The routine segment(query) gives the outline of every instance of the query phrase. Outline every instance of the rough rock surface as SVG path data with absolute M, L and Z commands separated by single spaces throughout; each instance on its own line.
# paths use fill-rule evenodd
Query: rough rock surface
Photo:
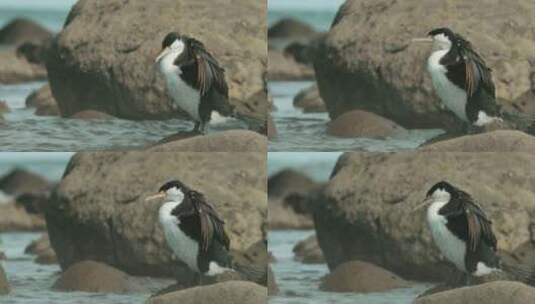
M 4 295 L 9 293 L 10 291 L 10 286 L 8 281 L 4 270 L 1 264 L 0 266 L 0 295 Z
M 0 204 L 0 231 L 4 232 L 9 231 L 41 231 L 46 229 L 46 224 L 44 219 L 42 215 L 30 214 L 26 211 L 24 207 L 14 203 L 9 203 L 5 204 Z
M 34 173 L 27 171 L 23 169 L 15 169 L 0 178 L 0 190 L 7 194 L 12 195 L 17 195 L 28 192 L 39 192 L 49 190 L 51 186 L 50 182 L 43 177 Z
M 135 291 L 139 290 L 139 286 L 136 286 L 133 282 L 129 280 L 129 276 L 125 273 L 119 270 L 105 264 L 87 260 L 74 264 L 64 271 L 55 283 L 52 288 L 61 291 L 79 291 L 101 293 L 122 293 Z
M 302 193 L 306 193 L 312 189 L 318 188 L 318 183 L 317 183 L 309 177 L 304 174 L 299 172 L 292 169 L 285 169 L 278 172 L 269 177 L 268 182 L 268 194 L 269 198 L 282 198 L 291 193 L 295 192 Z
M 218 152 L 222 151 L 229 152 L 252 152 L 267 151 L 267 138 L 264 136 L 252 131 L 244 130 L 230 130 L 210 134 L 202 136 L 190 136 L 183 139 L 175 140 L 173 139 L 174 135 L 169 138 L 165 138 L 158 145 L 149 148 L 149 151 L 156 152 L 161 152 L 165 151 L 169 152 L 176 151 L 199 152 Z
M 8 106 L 6 101 L 0 100 L 0 116 L 3 113 L 10 112 L 9 106 Z
M 512 253 L 513 258 L 519 263 L 523 265 L 535 265 L 535 242 L 530 240 L 522 244 L 515 249 Z
M 105 112 L 117 117 L 131 119 L 160 119 L 172 117 L 177 115 L 165 90 L 163 77 L 153 68 L 154 60 L 161 48 L 161 43 L 167 32 L 176 31 L 198 38 L 219 61 L 226 70 L 226 77 L 230 90 L 231 102 L 240 114 L 266 119 L 261 106 L 247 101 L 257 92 L 265 89 L 265 73 L 267 64 L 266 39 L 266 3 L 261 1 L 231 0 L 215 5 L 211 2 L 191 0 L 166 0 L 155 2 L 140 0 L 129 1 L 117 0 L 104 0 L 92 1 L 82 0 L 75 3 L 68 16 L 64 28 L 54 40 L 46 63 L 52 90 L 63 115 L 69 116 L 82 110 L 91 109 Z
M 520 131 L 510 130 L 498 130 L 496 131 L 473 135 L 468 135 L 436 142 L 422 146 L 419 150 L 431 152 L 531 152 L 535 151 L 535 137 Z
M 471 2 L 451 0 L 437 2 L 414 0 L 397 1 L 385 0 L 348 0 L 340 9 L 329 33 L 317 49 L 314 64 L 319 88 L 330 114 L 334 118 L 349 110 L 357 108 L 372 112 L 393 120 L 407 128 L 425 128 L 429 127 L 450 128 L 451 115 L 440 108 L 438 96 L 433 91 L 431 81 L 425 67 L 431 49 L 430 45 L 410 43 L 412 38 L 424 36 L 431 29 L 446 25 L 470 40 L 492 69 L 498 97 L 505 104 L 509 104 L 532 87 L 530 76 L 535 70 L 534 58 L 535 40 L 535 2 L 528 0 L 517 1 L 510 3 L 501 1 Z M 475 20 L 474 15 L 490 17 Z M 532 106 L 529 113 L 535 113 Z M 515 21 L 511 24 L 512 15 Z
M 38 255 L 45 252 L 50 248 L 51 248 L 50 241 L 48 236 L 49 235 L 45 233 L 38 239 L 31 242 L 25 249 L 25 254 L 29 254 Z
M 52 248 L 48 248 L 48 249 L 42 252 L 34 259 L 35 263 L 45 265 L 56 264 L 58 263 L 57 256 L 55 252 Z
M 318 243 L 317 237 L 314 234 L 306 239 L 299 242 L 294 246 L 293 251 L 295 255 L 295 259 L 303 263 L 308 264 L 321 264 L 325 263 L 325 259 L 321 250 Z
M 294 80 L 310 80 L 314 78 L 314 70 L 310 67 L 306 65 L 299 63 L 289 56 L 284 55 L 282 52 L 274 50 L 269 50 L 268 55 L 268 59 L 269 63 L 268 68 L 268 79 L 271 81 Z
M 262 238 L 267 218 L 266 187 L 266 153 L 155 153 L 149 151 L 77 153 L 69 162 L 64 176 L 47 206 L 45 214 L 51 243 L 57 254 L 60 265 L 64 269 L 79 261 L 90 259 L 106 263 L 132 274 L 166 276 L 171 274 L 175 265 L 180 264 L 171 259 L 171 252 L 165 241 L 157 216 L 160 203 L 144 201 L 147 196 L 156 192 L 163 183 L 175 178 L 204 193 L 214 205 L 226 223 L 232 249 L 242 251 L 255 242 Z
M 320 285 L 320 290 L 335 292 L 356 292 L 361 293 L 378 292 L 382 292 L 393 289 L 406 287 L 410 286 L 407 282 L 396 275 L 382 268 L 372 264 L 360 261 L 351 261 L 339 265 L 329 274 L 322 278 L 322 282 Z
M 48 30 L 40 25 L 28 19 L 17 18 L 13 20 L 0 29 L 0 44 L 4 44 L 17 45 L 25 42 L 29 42 L 40 43 L 48 39 L 52 38 L 52 33 Z
M 299 214 L 295 212 L 291 209 L 286 206 L 284 206 L 282 200 L 272 200 L 270 199 L 268 203 L 269 207 L 269 211 L 268 215 L 269 219 L 269 229 L 313 229 L 314 225 L 312 218 L 308 215 L 303 214 Z
M 373 113 L 359 110 L 353 110 L 342 114 L 330 122 L 329 123 L 327 129 L 327 134 L 338 137 L 349 138 L 358 137 L 379 138 L 383 138 L 395 135 L 405 131 L 405 129 L 391 120 L 384 118 Z
M 294 97 L 293 104 L 296 107 L 302 109 L 306 113 L 311 113 L 326 112 L 326 108 L 325 104 L 321 98 L 316 84 L 315 84 L 301 91 Z
M 47 77 L 46 69 L 42 66 L 30 63 L 26 59 L 16 55 L 15 49 L 11 48 L 7 48 L 0 51 L 0 84 L 12 84 L 31 81 L 42 80 L 46 79 Z
M 147 301 L 147 304 L 172 304 L 176 303 L 187 304 L 208 303 L 231 304 L 252 304 L 267 303 L 267 288 L 261 286 L 253 283 L 240 281 L 229 281 L 208 286 L 196 287 L 187 289 L 158 296 L 152 298 Z
M 532 303 L 535 298 L 535 288 L 518 282 L 498 281 L 471 287 L 466 287 L 450 290 L 419 298 L 415 302 L 415 304 L 455 304 L 474 303 L 497 304 L 501 304 L 505 303 L 512 304 L 519 304 Z
M 439 153 L 414 152 L 390 154 L 370 153 L 349 153 L 342 156 L 335 167 L 332 178 L 321 194 L 311 201 L 318 240 L 330 269 L 344 262 L 357 259 L 374 263 L 408 279 L 431 280 L 445 280 L 453 268 L 450 264 L 444 261 L 433 242 L 422 210 L 417 213 L 411 213 L 412 208 L 421 202 L 429 188 L 438 181 L 446 180 L 468 192 L 481 204 L 492 221 L 499 248 L 509 252 L 530 239 L 530 229 L 534 223 L 534 216 L 530 216 L 535 208 L 535 180 L 528 177 L 533 176 L 531 167 L 535 166 L 535 156 L 531 153 L 485 153 L 484 157 L 479 153 Z

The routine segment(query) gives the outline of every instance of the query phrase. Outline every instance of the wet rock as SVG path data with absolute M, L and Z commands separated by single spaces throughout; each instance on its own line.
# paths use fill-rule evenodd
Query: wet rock
M 359 110 L 352 110 L 339 116 L 328 124 L 327 129 L 327 134 L 338 137 L 349 138 L 358 137 L 379 138 L 383 138 L 395 135 L 405 131 L 404 128 L 392 121 L 377 115 L 373 113 Z
M 29 42 L 40 43 L 51 38 L 53 34 L 45 28 L 29 19 L 18 18 L 13 20 L 0 29 L 0 44 L 6 44 L 17 45 L 21 44 L 25 42 Z
M 535 70 L 535 66 L 531 63 L 535 46 L 535 30 L 532 24 L 532 17 L 535 12 L 535 3 L 528 0 L 518 1 L 511 5 L 505 2 L 495 2 L 483 5 L 478 1 L 463 3 L 453 0 L 442 1 L 438 4 L 416 0 L 401 1 L 349 0 L 338 12 L 334 25 L 317 48 L 314 63 L 318 86 L 332 118 L 336 118 L 345 112 L 356 108 L 372 112 L 392 120 L 407 128 L 450 128 L 448 121 L 452 115 L 441 108 L 438 97 L 435 93 L 425 66 L 432 47 L 419 44 L 410 44 L 411 38 L 424 36 L 429 30 L 437 27 L 437 20 L 444 20 L 444 16 L 451 16 L 446 24 L 470 40 L 492 69 L 500 103 L 509 104 L 530 89 L 530 75 Z M 474 14 L 491 17 L 476 23 L 469 17 Z M 510 18 L 515 15 L 515 23 L 511 25 Z M 391 20 L 405 20 L 402 25 Z
M 520 131 L 510 130 L 499 130 L 496 131 L 473 135 L 466 135 L 464 136 L 437 142 L 422 146 L 420 150 L 431 152 L 532 152 L 535 148 L 535 137 Z
M 31 93 L 26 99 L 26 107 L 35 107 L 36 109 L 35 114 L 39 116 L 58 116 L 61 114 L 58 106 L 51 92 L 50 85 L 47 84 L 39 89 Z
M 278 294 L 279 293 L 279 289 L 275 279 L 274 273 L 273 272 L 271 266 L 269 266 L 268 269 L 268 296 L 273 296 Z
M 296 213 L 291 209 L 283 205 L 282 201 L 274 200 L 269 200 L 268 204 L 269 206 L 269 229 L 306 229 L 306 230 L 314 228 L 314 224 L 311 217 L 308 215 L 300 214 Z
M 46 224 L 44 219 L 42 215 L 30 214 L 25 210 L 25 208 L 14 203 L 9 203 L 5 204 L 0 204 L 0 232 L 15 231 L 41 231 L 46 229 Z
M 0 260 L 6 260 L 7 258 L 7 257 L 4 252 L 0 251 Z
M 476 286 L 459 288 L 437 293 L 416 299 L 415 304 L 452 304 L 475 303 L 498 304 L 504 303 L 517 304 L 531 303 L 535 297 L 535 288 L 517 282 L 497 281 Z
M 288 56 L 285 56 L 282 52 L 274 50 L 268 50 L 268 59 L 269 63 L 268 68 L 268 79 L 271 81 L 294 80 L 310 80 L 314 79 L 314 72 L 312 68 L 306 65 L 297 62 L 292 58 Z
M 77 262 L 90 259 L 109 264 L 133 275 L 172 276 L 177 265 L 182 264 L 172 259 L 171 251 L 165 241 L 157 216 L 160 203 L 144 201 L 147 196 L 156 192 L 162 184 L 172 178 L 176 178 L 205 194 L 209 201 L 213 203 L 221 216 L 226 222 L 226 229 L 231 240 L 231 249 L 241 252 L 263 237 L 267 216 L 266 191 L 266 152 L 250 153 L 218 153 L 216 158 L 213 153 L 155 153 L 154 148 L 144 151 L 77 153 L 68 164 L 65 174 L 46 207 L 45 213 L 51 244 L 57 255 L 60 265 L 64 269 Z
M 76 119 L 89 120 L 95 119 L 106 120 L 113 119 L 114 117 L 106 113 L 101 112 L 92 110 L 84 110 L 79 112 L 78 112 L 70 116 L 70 118 Z
M 312 235 L 306 239 L 299 242 L 294 246 L 293 251 L 295 255 L 295 259 L 303 263 L 308 264 L 321 264 L 325 263 L 324 257 L 315 235 Z
M 10 286 L 7 277 L 3 268 L 1 264 L 0 267 L 0 295 L 5 295 L 9 293 L 10 291 Z
M 196 287 L 180 291 L 170 293 L 151 298 L 146 302 L 149 304 L 170 304 L 179 303 L 184 304 L 207 303 L 216 303 L 225 304 L 238 303 L 249 304 L 266 303 L 267 299 L 267 289 L 256 284 L 248 282 L 238 281 L 229 281 L 208 286 Z
M 30 254 L 37 255 L 41 254 L 45 252 L 50 248 L 51 248 L 50 242 L 48 234 L 44 233 L 46 234 L 42 234 L 40 238 L 31 242 L 25 249 L 25 254 Z
M 294 107 L 300 108 L 306 113 L 311 113 L 326 112 L 325 104 L 321 98 L 318 90 L 317 85 L 312 85 L 312 86 L 301 91 L 294 97 L 293 103 Z
M 129 275 L 117 269 L 105 264 L 87 260 L 72 265 L 62 273 L 60 277 L 54 284 L 52 288 L 59 291 L 78 291 L 100 293 L 122 293 L 131 292 L 139 290 L 139 286 L 137 286 L 129 279 Z
M 305 23 L 298 20 L 289 18 L 284 18 L 286 19 L 282 19 L 271 26 L 268 30 L 268 39 L 277 38 L 286 38 L 284 39 L 293 38 L 299 38 L 315 36 L 317 33 L 311 26 Z
M 52 90 L 63 115 L 68 117 L 79 111 L 91 109 L 107 113 L 116 117 L 130 119 L 165 119 L 178 115 L 166 91 L 163 78 L 154 67 L 154 60 L 161 48 L 161 43 L 166 34 L 172 30 L 179 30 L 201 40 L 226 70 L 226 78 L 230 91 L 230 101 L 239 113 L 245 116 L 265 116 L 266 101 L 255 108 L 246 109 L 255 104 L 249 103 L 249 98 L 265 88 L 265 73 L 267 66 L 267 57 L 265 44 L 267 24 L 258 20 L 265 20 L 266 4 L 258 1 L 232 0 L 219 5 L 191 0 L 166 0 L 155 3 L 142 0 L 127 1 L 115 0 L 100 0 L 96 1 L 80 1 L 73 6 L 66 20 L 64 28 L 54 39 L 46 63 Z M 228 105 L 217 104 L 218 109 L 229 109 Z
M 16 195 L 28 192 L 37 192 L 49 190 L 51 186 L 50 182 L 41 176 L 26 170 L 22 169 L 15 169 L 0 178 L 0 188 L 4 193 L 12 195 Z
M 321 290 L 333 292 L 354 292 L 358 293 L 381 292 L 393 289 L 400 288 L 409 287 L 409 283 L 392 273 L 380 267 L 369 263 L 358 261 L 350 261 L 337 266 L 335 270 L 324 277 L 320 286 Z
M 445 281 L 454 267 L 443 259 L 432 239 L 423 212 L 411 213 L 412 208 L 423 199 L 427 190 L 436 182 L 446 180 L 472 194 L 493 221 L 493 229 L 496 234 L 500 249 L 510 252 L 530 239 L 530 228 L 534 223 L 530 211 L 534 209 L 535 191 L 535 182 L 524 178 L 532 175 L 531 169 L 535 164 L 535 156 L 531 153 L 516 153 L 505 156 L 501 153 L 485 153 L 484 157 L 479 153 L 439 153 L 413 152 L 392 154 L 370 153 L 346 153 L 338 160 L 328 185 L 308 204 L 313 211 L 318 241 L 330 269 L 350 260 L 362 260 L 376 264 L 408 279 Z
M 8 112 L 10 112 L 9 106 L 8 106 L 6 101 L 4 101 L 0 100 L 0 114 Z
M 281 171 L 276 173 L 269 177 L 268 182 L 268 194 L 269 198 L 282 198 L 291 193 L 296 192 L 301 193 L 305 193 L 312 189 L 318 188 L 319 184 L 314 181 L 306 175 L 296 171 L 292 169 L 285 169 Z
M 148 150 L 155 152 L 170 151 L 207 152 L 221 151 L 230 152 L 255 152 L 267 150 L 267 138 L 255 132 L 246 130 L 231 130 L 227 131 L 217 132 L 201 136 L 197 134 L 187 133 L 182 133 L 165 138 L 155 145 Z
M 16 52 L 17 56 L 25 58 L 28 62 L 33 64 L 40 65 L 44 65 L 45 61 L 47 48 L 50 41 L 41 43 L 27 42 L 23 43 L 17 47 Z
M 45 68 L 39 65 L 33 64 L 29 62 L 25 59 L 16 55 L 15 49 L 11 48 L 7 48 L 0 50 L 0 84 L 12 84 L 32 81 L 43 80 L 47 78 L 47 74 Z
M 34 261 L 38 264 L 47 265 L 54 264 L 58 264 L 57 256 L 53 249 L 49 248 L 44 251 L 38 254 Z

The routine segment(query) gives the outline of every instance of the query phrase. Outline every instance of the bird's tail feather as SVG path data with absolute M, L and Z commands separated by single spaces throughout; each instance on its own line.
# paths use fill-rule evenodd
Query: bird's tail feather
M 267 284 L 267 265 L 255 265 L 251 264 L 247 265 L 240 263 L 234 263 L 232 268 L 243 276 L 246 280 L 254 282 L 263 285 Z
M 501 267 L 505 272 L 509 273 L 520 280 L 532 286 L 535 286 L 535 267 L 524 265 L 508 263 L 502 263 Z

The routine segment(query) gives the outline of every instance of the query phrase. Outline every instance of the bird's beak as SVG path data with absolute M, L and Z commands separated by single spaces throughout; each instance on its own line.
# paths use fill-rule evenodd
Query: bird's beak
M 426 43 L 433 42 L 433 39 L 430 37 L 427 37 L 423 38 L 413 38 L 411 41 L 411 43 Z
M 418 205 L 414 208 L 413 208 L 411 212 L 413 213 L 430 204 L 432 200 L 431 197 L 427 197 L 429 198 L 424 199 L 424 201 Z
M 165 192 L 160 192 L 156 194 L 148 197 L 144 199 L 146 200 L 144 201 L 152 201 L 158 199 L 164 198 L 165 196 Z
M 155 63 L 159 62 L 161 59 L 162 58 L 170 52 L 170 48 L 168 47 L 166 47 L 166 49 L 165 47 L 157 57 L 155 60 Z

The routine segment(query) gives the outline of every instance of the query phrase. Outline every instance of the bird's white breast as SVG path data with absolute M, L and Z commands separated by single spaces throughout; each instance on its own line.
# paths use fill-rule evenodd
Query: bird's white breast
M 159 208 L 159 221 L 162 226 L 167 243 L 173 251 L 177 258 L 187 264 L 189 268 L 194 271 L 199 272 L 197 260 L 199 249 L 198 243 L 181 231 L 178 226 L 179 222 L 177 218 L 171 215 L 171 211 L 181 203 L 177 202 L 166 202 Z
M 439 61 L 449 50 L 437 50 L 431 54 L 428 60 L 427 69 L 431 76 L 434 88 L 437 94 L 448 109 L 453 112 L 459 118 L 468 122 L 466 111 L 467 96 L 465 91 L 453 84 L 446 76 L 447 70 Z
M 438 213 L 440 209 L 448 202 L 446 201 L 434 201 L 429 207 L 427 211 L 427 218 L 433 239 L 440 250 L 443 256 L 447 258 L 451 262 L 456 265 L 457 268 L 462 271 L 466 271 L 465 262 L 466 244 L 460 239 L 450 232 L 446 227 L 447 219 Z
M 165 77 L 168 90 L 176 105 L 190 115 L 193 120 L 200 121 L 199 111 L 200 97 L 200 93 L 183 81 L 179 75 L 182 73 L 181 69 L 173 63 L 178 54 L 174 53 L 170 53 L 160 60 L 160 71 Z

